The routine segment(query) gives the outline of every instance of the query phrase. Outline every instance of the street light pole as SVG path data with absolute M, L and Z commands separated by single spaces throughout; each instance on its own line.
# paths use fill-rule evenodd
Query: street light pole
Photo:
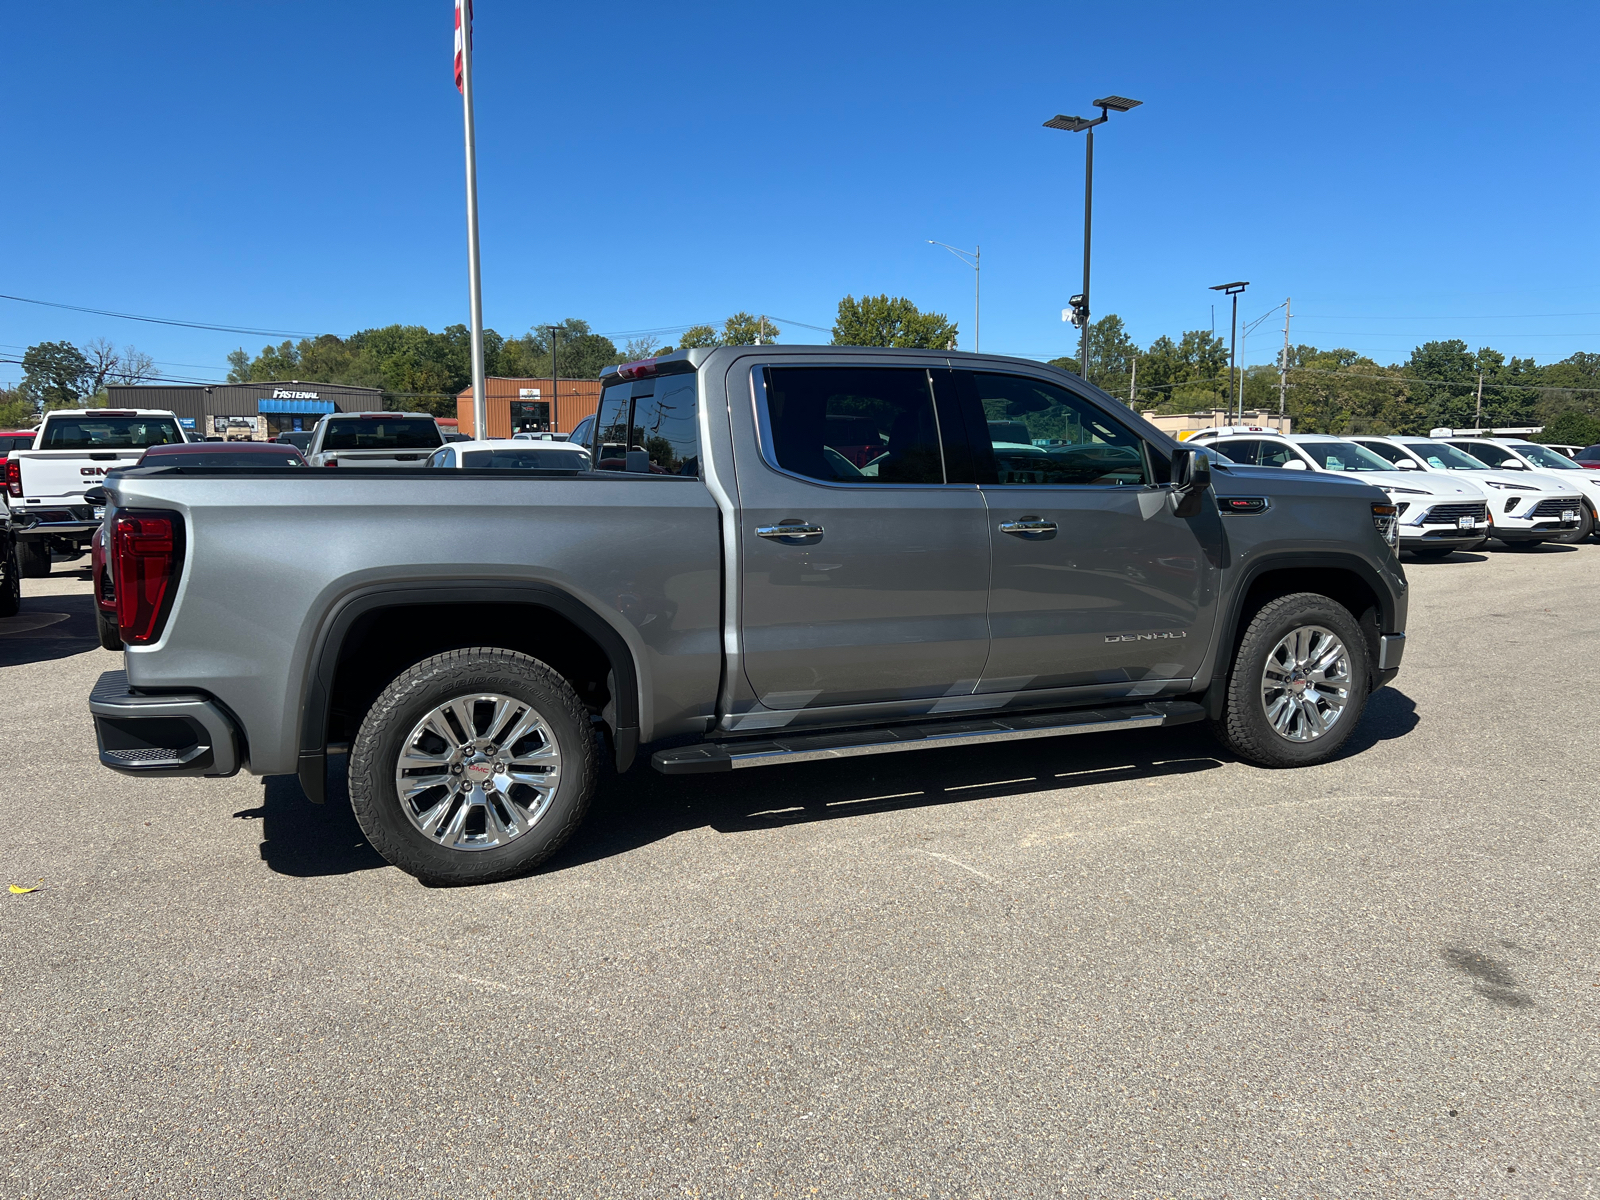
M 551 336 L 550 340 L 552 359 L 552 390 L 550 414 L 550 421 L 553 427 L 559 422 L 559 378 L 557 358 L 557 334 L 560 326 L 552 325 L 547 327 Z
M 975 309 L 974 332 L 974 352 L 978 351 L 981 347 L 981 245 L 973 251 L 968 252 L 932 239 L 927 239 L 927 243 L 945 248 L 965 264 L 972 266 L 975 272 Z
M 1082 337 L 1080 377 L 1087 380 L 1089 373 L 1089 345 L 1090 285 L 1094 127 L 1107 122 L 1109 111 L 1127 112 L 1140 105 L 1141 101 L 1114 95 L 1095 100 L 1091 104 L 1101 109 L 1101 116 L 1093 121 L 1074 116 L 1058 115 L 1044 123 L 1045 127 L 1071 132 L 1086 132 L 1083 281 L 1082 292 L 1069 303 L 1073 322 L 1080 327 Z
M 1229 408 L 1234 408 L 1233 401 L 1236 396 L 1240 424 L 1242 421 L 1242 388 L 1237 387 L 1236 372 L 1237 307 L 1237 297 L 1248 287 L 1248 281 L 1239 281 L 1220 285 L 1214 285 L 1210 290 L 1221 291 L 1232 298 L 1232 330 L 1230 335 Z

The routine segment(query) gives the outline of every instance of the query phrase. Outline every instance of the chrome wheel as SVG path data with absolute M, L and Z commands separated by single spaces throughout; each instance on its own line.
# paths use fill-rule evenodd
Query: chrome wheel
M 561 756 L 549 723 L 529 703 L 501 694 L 467 694 L 443 703 L 425 715 L 404 739 L 396 764 L 395 784 L 405 815 L 424 836 L 445 848 L 468 851 L 501 847 L 527 833 L 547 811 L 560 784 Z
M 1311 742 L 1327 734 L 1341 719 L 1350 700 L 1352 679 L 1350 655 L 1341 639 L 1325 627 L 1312 625 L 1296 628 L 1283 637 L 1267 657 L 1261 684 L 1261 701 L 1269 724 L 1281 736 L 1293 742 Z

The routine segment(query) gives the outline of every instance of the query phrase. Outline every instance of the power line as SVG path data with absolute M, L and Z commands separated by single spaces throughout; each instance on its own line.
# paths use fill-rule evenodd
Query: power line
M 302 331 L 268 330 L 189 321 L 125 313 L 9 295 L 0 294 L 0 299 L 23 303 L 134 321 L 163 325 L 253 336 L 281 337 L 315 337 L 319 335 Z

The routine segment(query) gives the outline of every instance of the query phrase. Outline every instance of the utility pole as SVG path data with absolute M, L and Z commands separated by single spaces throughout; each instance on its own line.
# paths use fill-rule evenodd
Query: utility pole
M 1130 387 L 1129 396 L 1129 405 L 1130 409 L 1134 407 L 1136 396 L 1137 356 L 1135 355 L 1131 361 Z
M 1285 413 L 1287 371 L 1290 355 L 1290 342 L 1289 338 L 1292 298 L 1286 298 L 1285 307 L 1284 345 L 1280 365 L 1280 382 L 1279 433 L 1283 433 L 1283 420 Z
M 1479 370 L 1477 378 L 1475 424 L 1475 430 L 1481 430 L 1482 426 L 1481 414 L 1482 402 L 1483 373 Z
M 550 342 L 552 358 L 552 390 L 550 414 L 550 420 L 553 427 L 559 421 L 559 406 L 558 402 L 559 380 L 557 361 L 557 336 L 560 326 L 552 325 L 547 327 L 551 335 Z

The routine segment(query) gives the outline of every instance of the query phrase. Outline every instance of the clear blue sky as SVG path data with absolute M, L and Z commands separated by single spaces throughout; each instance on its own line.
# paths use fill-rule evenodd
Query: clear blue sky
M 1099 131 L 1096 165 L 1095 314 L 1120 313 L 1139 342 L 1212 324 L 1210 283 L 1251 280 L 1240 314 L 1254 318 L 1292 294 L 1295 342 L 1349 346 L 1389 363 L 1424 339 L 1456 337 L 1545 361 L 1600 347 L 1595 63 L 1600 7 L 1593 4 L 1065 4 L 554 5 L 478 0 L 476 54 L 486 323 L 505 334 L 573 315 L 610 334 L 720 320 L 738 308 L 774 315 L 787 341 L 827 340 L 788 321 L 828 327 L 841 294 L 888 291 L 952 315 L 971 348 L 972 273 L 926 238 L 984 248 L 983 348 L 1046 358 L 1073 348 L 1060 312 L 1081 274 L 1083 137 L 1040 128 L 1056 112 L 1091 114 L 1089 99 L 1117 92 L 1146 102 Z M 438 327 L 467 320 L 460 102 L 451 80 L 451 2 L 122 3 L 9 6 L 2 99 L 8 183 L 0 192 L 0 292 L 126 312 L 272 329 L 339 332 L 400 321 Z M 181 378 L 221 377 L 227 350 L 267 339 L 151 326 L 0 301 L 0 357 L 43 339 L 132 341 Z M 1275 314 L 1248 343 L 1249 362 L 1270 359 L 1282 325 Z

